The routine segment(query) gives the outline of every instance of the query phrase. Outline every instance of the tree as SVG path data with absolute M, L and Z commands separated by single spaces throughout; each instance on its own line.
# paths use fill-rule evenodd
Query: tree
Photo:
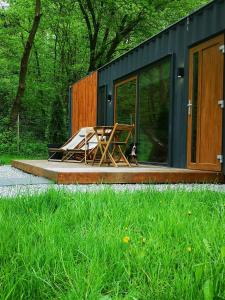
M 95 70 L 103 64 L 112 59 L 114 53 L 121 42 L 127 38 L 134 29 L 144 18 L 145 13 L 144 8 L 137 4 L 129 5 L 127 1 L 125 1 L 127 6 L 122 5 L 122 1 L 105 1 L 83 0 L 78 0 L 79 6 L 86 24 L 89 41 L 89 63 L 88 72 Z M 118 8 L 122 6 L 124 11 Z
M 68 104 L 68 86 L 86 75 L 88 71 L 99 67 L 129 50 L 147 38 L 155 34 L 202 4 L 209 0 L 174 0 L 170 1 L 164 0 L 113 0 L 97 1 L 89 0 L 92 6 L 91 11 L 87 6 L 87 0 L 46 0 L 41 2 L 41 19 L 29 57 L 29 65 L 26 76 L 26 88 L 19 109 L 20 113 L 21 137 L 32 136 L 34 140 L 42 142 L 46 140 L 46 129 L 50 123 L 52 102 L 58 97 L 62 97 L 64 112 L 66 112 Z M 6 10 L 0 9 L 0 111 L 1 117 L 8 121 L 17 90 L 20 73 L 21 58 L 26 46 L 27 40 L 31 30 L 34 11 L 34 1 L 20 0 L 7 0 L 10 5 Z M 81 3 L 89 19 L 93 41 L 91 54 L 90 42 L 87 25 L 79 3 Z M 141 20 L 133 24 L 133 29 L 128 32 L 121 30 L 140 16 Z M 90 67 L 90 60 L 95 63 Z
M 168 0 L 138 0 L 116 0 L 118 1 L 109 0 L 105 1 L 101 0 L 77 0 L 84 20 L 86 25 L 87 34 L 89 42 L 89 63 L 88 72 L 95 70 L 114 58 L 117 53 L 121 54 L 125 51 L 130 49 L 136 44 L 151 36 L 168 25 L 184 15 L 192 8 L 208 1 L 206 0 L 183 0 L 182 7 L 180 1 L 181 0 L 171 0 L 168 4 Z
M 20 66 L 19 83 L 15 100 L 14 100 L 11 111 L 10 118 L 11 124 L 14 125 L 16 121 L 18 113 L 20 112 L 21 102 L 24 95 L 25 89 L 27 72 L 31 50 L 33 45 L 36 33 L 37 32 L 41 17 L 41 0 L 36 0 L 35 11 L 35 15 L 33 21 L 32 27 L 27 40 L 23 53 Z
M 58 95 L 52 103 L 51 115 L 49 124 L 48 133 L 48 139 L 50 143 L 57 144 L 62 144 L 66 139 L 66 125 L 64 111 L 62 98 Z

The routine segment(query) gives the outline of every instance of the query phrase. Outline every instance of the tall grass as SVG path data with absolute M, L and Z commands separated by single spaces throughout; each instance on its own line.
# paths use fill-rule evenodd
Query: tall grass
M 52 191 L 39 196 L 25 197 L 11 200 L 3 198 L 0 202 L 0 299 L 97 299 L 101 300 L 122 299 L 225 299 L 225 202 L 224 195 L 213 192 L 189 192 L 175 191 L 161 192 L 145 191 L 131 193 L 127 192 L 119 193 L 108 190 L 97 193 L 78 193 L 74 194 Z

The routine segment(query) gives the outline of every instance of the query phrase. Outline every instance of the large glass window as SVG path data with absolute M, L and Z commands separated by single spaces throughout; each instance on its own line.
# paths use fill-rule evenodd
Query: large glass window
M 170 95 L 170 57 L 157 63 L 142 71 L 141 72 L 139 78 L 139 136 L 138 159 L 139 161 L 143 161 L 165 163 L 168 161 L 168 130 Z
M 135 124 L 136 116 L 136 110 L 137 86 L 137 82 L 136 77 L 133 77 L 129 79 L 121 82 L 115 85 L 115 121 L 122 124 Z

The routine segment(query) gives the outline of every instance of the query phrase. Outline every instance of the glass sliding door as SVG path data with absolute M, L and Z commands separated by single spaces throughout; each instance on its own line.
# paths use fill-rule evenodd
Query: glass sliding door
M 133 77 L 115 84 L 115 111 L 114 118 L 115 122 L 125 124 L 135 124 L 136 120 L 136 110 L 137 88 L 137 77 Z
M 139 79 L 139 135 L 138 158 L 139 161 L 166 163 L 168 162 L 168 128 L 169 116 L 170 94 L 170 57 L 163 60 L 152 65 L 146 69 L 140 72 Z

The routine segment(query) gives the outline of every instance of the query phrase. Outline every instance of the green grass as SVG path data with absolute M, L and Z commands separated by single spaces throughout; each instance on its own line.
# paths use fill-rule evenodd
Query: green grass
M 10 155 L 0 154 L 0 165 L 7 165 L 12 164 L 10 163 L 14 160 L 21 159 L 19 160 L 28 159 L 47 159 L 47 156 L 43 158 L 34 156 L 17 155 L 13 155 L 9 154 Z
M 213 192 L 187 192 L 177 191 L 159 192 L 147 191 L 131 193 L 127 192 L 117 193 L 108 190 L 97 193 L 71 193 L 51 191 L 44 195 L 12 199 L 1 199 L 0 204 L 0 299 L 95 299 L 99 300 L 120 299 L 225 299 L 225 195 Z

